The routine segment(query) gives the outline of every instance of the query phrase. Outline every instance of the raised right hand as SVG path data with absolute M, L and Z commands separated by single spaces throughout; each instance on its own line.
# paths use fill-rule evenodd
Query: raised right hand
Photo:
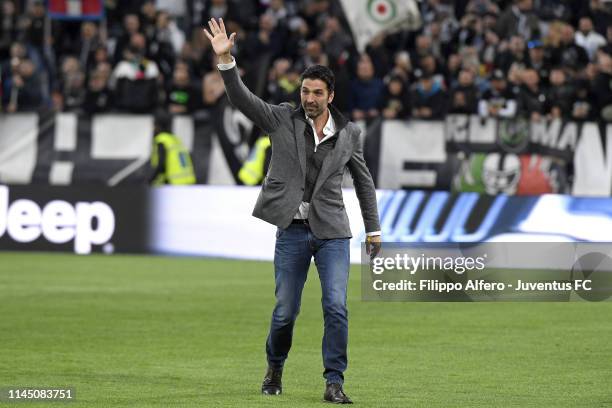
M 218 57 L 230 55 L 230 51 L 234 44 L 236 33 L 232 33 L 228 39 L 226 32 L 225 26 L 222 18 L 219 20 L 219 24 L 213 17 L 208 23 L 210 29 L 210 33 L 205 27 L 204 30 L 205 34 L 211 42 L 214 51 Z

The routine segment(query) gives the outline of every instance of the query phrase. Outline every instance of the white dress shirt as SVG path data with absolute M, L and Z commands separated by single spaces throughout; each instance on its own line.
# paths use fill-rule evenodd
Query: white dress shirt
M 328 119 L 323 129 L 324 136 L 320 141 L 315 127 L 314 120 L 305 115 L 306 119 L 311 126 L 313 131 L 314 143 L 314 151 L 316 152 L 318 145 L 326 140 L 330 138 L 335 134 L 336 130 L 335 123 L 331 114 L 328 108 Z M 294 218 L 297 219 L 307 219 L 309 210 L 309 203 L 302 201 Z

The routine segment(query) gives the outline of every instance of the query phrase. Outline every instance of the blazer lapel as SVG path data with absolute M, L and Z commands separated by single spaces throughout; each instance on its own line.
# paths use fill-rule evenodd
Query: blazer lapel
M 346 126 L 339 133 L 334 149 L 325 158 L 322 164 L 315 186 L 313 190 L 312 197 L 316 196 L 317 192 L 325 181 L 331 176 L 332 172 L 336 170 L 333 164 L 339 163 L 342 155 L 346 151 L 348 139 Z
M 299 161 L 303 176 L 306 177 L 306 167 L 305 146 L 304 133 L 306 124 L 304 120 L 294 117 L 294 133 Z

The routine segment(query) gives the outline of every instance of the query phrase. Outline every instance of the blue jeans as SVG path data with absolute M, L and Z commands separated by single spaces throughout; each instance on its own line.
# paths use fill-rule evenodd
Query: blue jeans
M 292 224 L 286 229 L 278 229 L 274 260 L 276 290 L 275 288 L 276 303 L 272 316 L 270 331 L 266 343 L 266 350 L 268 362 L 271 367 L 282 368 L 291 346 L 294 324 L 300 309 L 302 291 L 304 286 L 312 257 L 314 257 L 321 283 L 324 320 L 324 333 L 322 341 L 322 356 L 325 370 L 323 374 L 327 383 L 336 383 L 343 384 L 344 378 L 343 374 L 347 366 L 348 314 L 346 305 L 348 276 L 350 264 L 348 238 L 334 239 L 317 239 L 308 226 Z

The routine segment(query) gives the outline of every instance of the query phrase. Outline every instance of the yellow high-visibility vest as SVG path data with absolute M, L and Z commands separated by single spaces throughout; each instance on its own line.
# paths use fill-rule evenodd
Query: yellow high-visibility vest
M 157 144 L 161 144 L 165 147 L 166 154 L 165 173 L 159 174 L 153 182 L 153 185 L 171 184 L 172 185 L 188 185 L 197 183 L 190 155 L 183 145 L 178 137 L 170 133 L 162 132 L 155 136 L 153 149 L 151 157 L 151 166 L 155 169 L 158 165 L 159 159 L 157 149 Z
M 272 145 L 268 136 L 263 136 L 258 139 L 253 147 L 247 160 L 245 161 L 238 174 L 238 178 L 246 185 L 258 185 L 264 177 L 265 171 L 265 160 L 267 148 Z

